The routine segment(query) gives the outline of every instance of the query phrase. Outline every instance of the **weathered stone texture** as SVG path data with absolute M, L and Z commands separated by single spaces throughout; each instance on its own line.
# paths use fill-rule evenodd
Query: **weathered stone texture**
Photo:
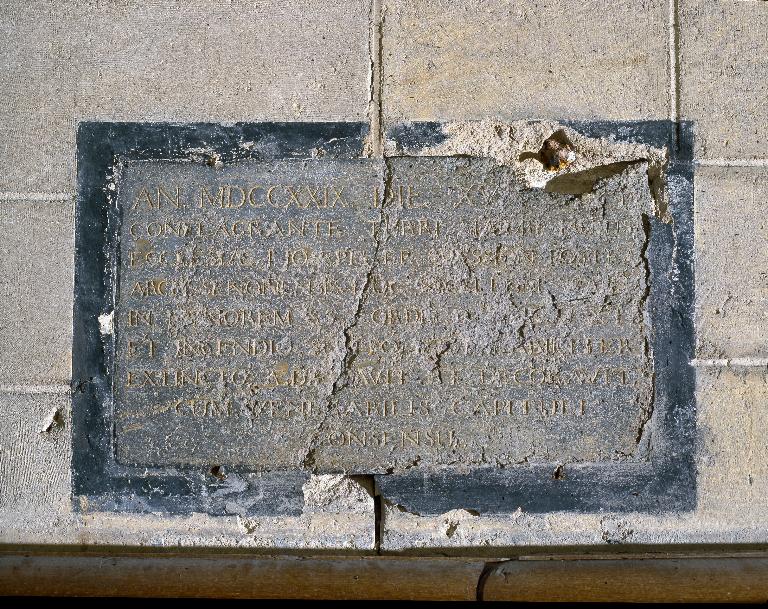
M 701 512 L 719 515 L 724 518 L 768 521 L 765 498 L 768 493 L 768 444 L 765 439 L 768 435 L 768 411 L 765 406 L 768 401 L 768 372 L 764 368 L 712 368 L 699 370 L 698 378 L 699 452 L 699 508 Z
M 702 158 L 754 159 L 768 157 L 768 61 L 768 3 L 761 1 L 735 1 L 681 0 L 679 4 L 680 20 L 680 98 L 682 118 L 695 122 L 697 156 Z
M 21 201 L 0 201 L 0 272 L 0 385 L 41 384 L 68 384 L 71 374 L 73 245 L 73 201 Z
M 0 397 L 0 410 L 3 414 L 4 423 L 0 429 L 0 521 L 8 517 L 9 513 L 27 515 L 42 512 L 53 514 L 67 512 L 70 504 L 69 494 L 70 482 L 69 464 L 71 452 L 69 425 L 69 395 L 2 393 Z
M 623 1 L 611 3 L 609 21 L 604 3 L 568 0 L 546 3 L 505 2 L 501 0 L 460 2 L 437 0 L 416 3 L 403 0 L 384 0 L 383 5 L 383 101 L 384 117 L 387 124 L 407 120 L 464 120 L 497 117 L 505 119 L 648 119 L 667 118 L 669 110 L 668 2 L 664 0 Z
M 79 120 L 174 121 L 365 120 L 369 99 L 369 1 L 231 2 L 36 0 L 4 3 L 0 34 L 0 91 L 0 192 L 74 191 L 76 129 Z M 367 485 L 347 476 L 317 476 L 305 486 L 305 511 L 298 517 L 124 515 L 71 510 L 69 394 L 17 393 L 18 385 L 64 385 L 70 378 L 73 241 L 71 202 L 3 199 L 0 208 L 0 382 L 0 413 L 0 543 L 235 546 L 262 549 L 341 549 L 362 552 L 374 549 L 374 505 Z M 540 118 L 642 120 L 666 118 L 670 112 L 669 0 L 609 3 L 560 0 L 545 5 L 505 1 L 383 0 L 383 119 L 389 125 L 402 121 Z M 696 511 L 670 514 L 522 513 L 487 515 L 459 509 L 437 516 L 421 516 L 384 502 L 382 550 L 388 552 L 467 548 L 504 555 L 505 548 L 615 544 L 768 543 L 767 377 L 764 368 L 698 369 L 698 495 Z M 701 359 L 767 358 L 768 310 L 766 306 L 768 171 L 764 168 L 699 166 L 696 170 L 697 357 Z M 763 159 L 768 158 L 768 2 L 679 0 L 679 107 L 682 119 L 694 122 L 699 159 Z M 451 151 L 507 159 L 479 147 Z
M 697 302 L 697 358 L 714 359 L 741 357 L 765 357 L 768 353 L 768 299 L 766 295 L 766 277 L 768 273 L 768 255 L 765 247 L 768 240 L 768 170 L 764 168 L 699 166 L 695 178 L 695 215 Z
M 491 159 L 393 158 L 385 164 L 366 160 L 245 162 L 222 168 L 165 162 L 141 162 L 125 165 L 116 184 L 123 222 L 118 241 L 120 271 L 116 302 L 115 426 L 116 458 L 120 464 L 157 466 L 220 463 L 274 470 L 309 467 L 318 471 L 365 473 L 477 465 L 503 467 L 524 462 L 616 461 L 634 458 L 640 433 L 652 411 L 653 365 L 647 350 L 651 330 L 644 320 L 648 279 L 644 217 L 654 213 L 646 163 L 637 163 L 578 197 L 522 186 L 511 167 L 500 167 Z
M 75 124 L 79 120 L 188 121 L 324 120 L 364 120 L 369 96 L 369 5 L 363 0 L 339 2 L 242 2 L 213 3 L 201 1 L 101 2 L 79 0 L 72 2 L 6 2 L 0 30 L 0 62 L 4 67 L 0 79 L 4 102 L 0 108 L 0 190 L 41 191 L 67 191 L 73 189 Z

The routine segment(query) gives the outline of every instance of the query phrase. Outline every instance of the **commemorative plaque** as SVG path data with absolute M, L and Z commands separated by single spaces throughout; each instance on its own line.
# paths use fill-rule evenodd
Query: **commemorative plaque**
M 687 358 L 691 348 L 688 167 L 673 155 L 669 165 L 670 217 L 660 219 L 643 162 L 628 164 L 578 195 L 525 187 L 512 169 L 491 159 L 407 154 L 380 159 L 361 158 L 366 127 L 357 124 L 153 125 L 89 123 L 80 127 L 79 143 L 78 256 L 75 313 L 75 496 L 103 509 L 278 513 L 297 511 L 299 484 L 311 473 L 371 474 L 391 500 L 429 513 L 460 507 L 490 511 L 570 509 L 659 509 L 690 505 L 694 492 L 691 470 L 692 383 Z M 680 150 L 681 142 L 664 123 L 630 126 L 628 135 Z M 439 125 L 421 125 L 394 131 L 412 150 L 415 137 L 439 138 Z

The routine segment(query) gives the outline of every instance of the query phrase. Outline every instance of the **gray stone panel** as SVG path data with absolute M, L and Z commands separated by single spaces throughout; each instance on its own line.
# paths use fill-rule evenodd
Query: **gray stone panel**
M 530 461 L 593 462 L 631 458 L 652 408 L 653 372 L 645 310 L 648 283 L 644 218 L 653 208 L 645 166 L 634 167 L 580 197 L 523 188 L 510 168 L 498 167 L 493 161 L 446 158 L 400 158 L 382 164 L 364 160 L 245 162 L 222 168 L 156 161 L 129 163 L 119 170 L 117 204 L 123 213 L 119 237 L 119 285 L 113 326 L 117 336 L 115 376 L 116 456 L 120 464 L 153 466 L 221 463 L 273 470 L 311 466 L 321 471 L 378 472 L 490 465 L 501 467 Z

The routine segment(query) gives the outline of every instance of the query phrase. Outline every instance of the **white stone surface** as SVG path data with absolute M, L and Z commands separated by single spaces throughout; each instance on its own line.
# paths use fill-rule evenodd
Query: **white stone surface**
M 3 17 L 0 27 L 0 90 L 5 101 L 0 107 L 0 191 L 70 191 L 74 189 L 75 131 L 78 120 L 144 121 L 275 121 L 366 120 L 369 91 L 369 5 L 365 0 L 326 1 L 258 1 L 152 0 L 148 1 L 37 0 L 2 3 Z
M 719 0 L 679 0 L 680 24 L 680 103 L 682 118 L 693 122 L 696 136 L 695 142 L 697 158 L 705 159 L 755 159 L 768 157 L 768 61 L 768 3 L 763 1 Z
M 69 385 L 71 371 L 72 305 L 74 256 L 73 221 L 73 203 L 71 199 L 58 201 L 40 200 L 32 201 L 23 199 L 0 201 L 0 314 L 0 386 L 35 385 Z
M 667 118 L 669 110 L 668 0 L 619 1 L 610 3 L 564 0 L 542 3 L 474 0 L 462 2 L 439 0 L 412 2 L 405 0 L 383 0 L 383 106 L 385 123 L 420 120 L 543 119 L 577 119 L 594 118 L 620 120 Z
M 188 516 L 164 516 L 156 514 L 104 513 L 72 510 L 70 472 L 71 447 L 70 396 L 20 393 L 0 393 L 0 409 L 5 423 L 0 428 L 0 544 L 49 544 L 151 546 L 247 547 L 269 550 L 330 549 L 360 552 L 372 551 L 375 543 L 373 498 L 363 483 L 341 476 L 322 476 L 311 479 L 305 488 L 305 510 L 299 516 L 242 518 L 238 516 L 214 517 L 204 514 L 192 514 Z
M 768 355 L 768 168 L 740 167 L 715 167 L 699 166 L 695 176 L 695 211 L 697 335 L 697 355 L 698 359 L 762 358 Z

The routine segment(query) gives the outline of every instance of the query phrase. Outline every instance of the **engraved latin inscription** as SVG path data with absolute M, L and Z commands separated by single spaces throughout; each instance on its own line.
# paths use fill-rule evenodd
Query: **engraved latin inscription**
M 239 163 L 220 168 L 164 161 L 126 162 L 118 176 L 116 201 L 122 215 L 115 255 L 119 276 L 114 315 L 116 346 L 114 373 L 116 458 L 120 463 L 158 466 L 228 464 L 265 470 L 303 467 L 323 471 L 377 472 L 419 467 L 509 466 L 534 461 L 608 461 L 632 458 L 653 404 L 653 367 L 645 309 L 649 281 L 643 216 L 652 210 L 645 172 L 638 166 L 598 183 L 593 192 L 575 196 L 524 188 L 509 169 L 486 159 L 398 158 L 387 160 L 307 160 Z

